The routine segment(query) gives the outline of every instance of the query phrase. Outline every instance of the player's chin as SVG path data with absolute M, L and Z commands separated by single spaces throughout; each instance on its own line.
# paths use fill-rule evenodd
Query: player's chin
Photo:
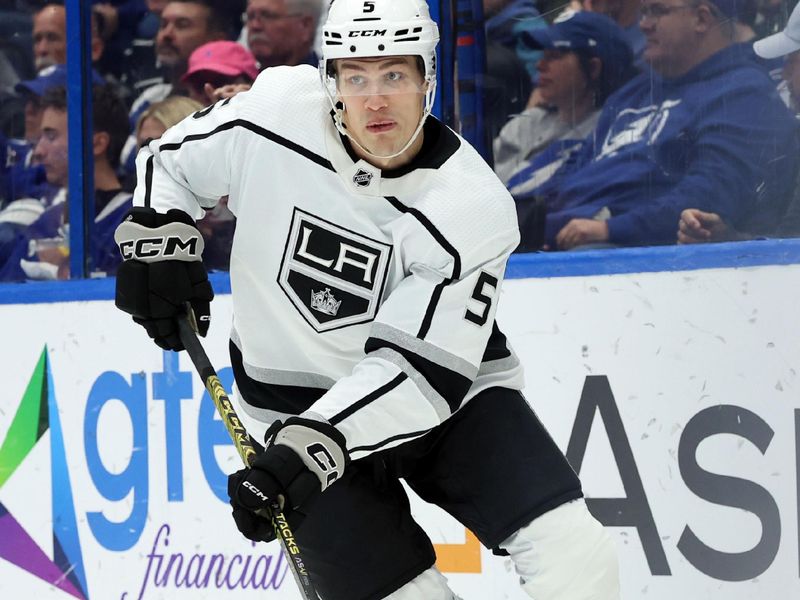
M 381 156 L 389 156 L 395 154 L 401 150 L 403 145 L 398 143 L 395 143 L 387 141 L 376 141 L 378 142 L 371 144 L 374 149 L 374 154 Z
M 396 136 L 387 133 L 375 132 L 368 130 L 364 133 L 363 137 L 368 144 L 374 146 L 378 146 L 383 148 L 393 146 L 396 142 Z

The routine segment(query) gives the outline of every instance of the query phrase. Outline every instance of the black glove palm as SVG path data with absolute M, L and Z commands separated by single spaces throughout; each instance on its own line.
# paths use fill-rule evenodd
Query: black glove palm
M 213 298 L 213 292 L 202 260 L 203 240 L 189 215 L 179 210 L 173 209 L 162 215 L 151 208 L 135 207 L 114 233 L 124 260 L 117 272 L 115 303 L 117 307 L 133 316 L 133 320 L 144 327 L 151 338 L 163 349 L 183 350 L 178 332 L 176 317 L 185 313 L 186 302 L 191 305 L 200 335 L 204 337 L 210 324 L 210 302 Z

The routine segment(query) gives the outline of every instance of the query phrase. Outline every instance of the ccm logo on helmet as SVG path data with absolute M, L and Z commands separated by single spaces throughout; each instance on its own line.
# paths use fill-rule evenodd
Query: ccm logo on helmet
M 348 37 L 352 38 L 359 37 L 375 37 L 384 36 L 387 34 L 387 30 L 355 30 L 349 32 Z
M 182 257 L 193 257 L 198 255 L 198 237 L 191 237 L 185 241 L 175 236 L 156 236 L 124 241 L 120 243 L 120 252 L 125 260 L 136 258 L 141 259 L 161 257 L 167 258 Z

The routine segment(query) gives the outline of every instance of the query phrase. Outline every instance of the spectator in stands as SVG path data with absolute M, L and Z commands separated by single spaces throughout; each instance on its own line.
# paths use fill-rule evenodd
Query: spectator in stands
M 800 175 L 796 182 L 789 206 L 776 226 L 761 230 L 750 228 L 741 230 L 717 213 L 694 208 L 685 209 L 681 214 L 678 226 L 677 243 L 686 244 L 709 242 L 739 241 L 768 236 L 779 237 L 800 237 Z M 754 48 L 756 54 L 768 60 L 786 56 L 782 75 L 783 79 L 778 89 L 782 99 L 796 117 L 800 119 L 800 40 L 800 5 L 795 7 L 784 30 L 755 43 Z
M 318 24 L 325 8 L 325 0 L 248 0 L 245 16 L 247 32 L 247 45 L 258 61 L 261 69 L 273 66 L 307 64 L 318 67 L 319 59 L 313 47 Z
M 166 81 L 147 87 L 132 104 L 129 118 L 131 131 L 135 128 L 141 115 L 150 104 L 163 100 L 172 94 L 184 94 L 187 90 L 181 80 L 187 70 L 189 57 L 194 50 L 206 43 L 226 39 L 229 29 L 225 10 L 220 4 L 220 0 L 169 0 L 162 11 L 159 30 L 156 39 L 156 52 L 157 58 L 164 70 Z M 123 170 L 127 178 L 132 177 L 135 170 L 135 156 L 138 149 L 135 142 L 135 137 L 131 135 L 123 150 L 122 158 Z
M 130 46 L 123 50 L 124 56 L 121 67 L 120 82 L 134 99 L 145 89 L 156 84 L 164 83 L 164 76 L 161 68 L 156 59 L 155 42 L 160 26 L 160 15 L 168 0 L 146 0 L 147 10 L 137 24 L 133 36 Z
M 680 211 L 692 206 L 721 215 L 737 227 L 750 222 L 774 223 L 785 208 L 784 200 L 793 183 L 798 157 L 796 121 L 780 100 L 768 76 L 734 40 L 737 0 L 695 0 L 685 4 L 674 0 L 645 0 L 641 7 L 641 27 L 647 38 L 645 58 L 655 73 L 641 75 L 617 91 L 605 104 L 595 133 L 597 144 L 587 143 L 555 176 L 532 193 L 545 199 L 544 246 L 564 250 L 593 244 L 623 246 L 673 243 Z
M 67 50 L 66 31 L 66 8 L 60 4 L 48 4 L 35 13 L 33 20 L 33 45 L 35 67 L 38 72 L 48 67 L 66 63 Z M 91 46 L 92 61 L 97 62 L 103 54 L 104 46 L 99 30 L 99 22 L 93 14 L 91 21 L 92 25 Z
M 645 37 L 639 25 L 641 0 L 587 0 L 585 9 L 606 15 L 615 21 L 622 29 L 629 44 L 632 49 L 636 66 L 642 71 L 645 67 L 645 63 L 643 59 L 643 55 L 646 43 Z
M 34 14 L 33 22 L 34 65 L 37 71 L 58 64 L 66 63 L 66 12 L 64 6 L 55 4 L 48 4 Z
M 65 86 L 67 82 L 67 65 L 60 64 L 45 68 L 35 79 L 19 82 L 14 89 L 24 101 L 24 139 L 8 139 L 5 144 L 6 159 L 0 166 L 4 185 L 0 192 L 0 199 L 10 202 L 22 198 L 52 199 L 57 190 L 47 183 L 44 171 L 34 160 L 33 151 L 40 134 L 42 110 L 40 100 L 47 90 L 57 86 Z M 102 79 L 95 71 L 93 75 L 95 84 L 102 84 Z
M 187 70 L 189 57 L 196 48 L 208 42 L 225 39 L 227 34 L 224 13 L 213 0 L 169 0 L 163 8 L 155 44 L 157 60 L 165 72 L 165 81 L 148 88 L 134 101 L 131 112 L 131 122 L 134 126 L 139 116 L 151 103 L 159 101 L 174 93 L 183 91 L 180 80 Z
M 490 141 L 495 138 L 510 116 L 519 114 L 527 107 L 538 76 L 536 66 L 542 52 L 521 41 L 523 33 L 547 26 L 547 22 L 541 17 L 532 0 L 483 0 L 483 9 L 486 45 L 486 70 L 482 86 L 484 111 L 484 124 Z
M 486 34 L 493 41 L 511 48 L 516 48 L 523 32 L 527 32 L 536 27 L 535 24 L 540 23 L 542 19 L 533 0 L 483 0 L 482 3 Z M 519 45 L 520 49 L 525 50 L 528 46 Z
M 526 39 L 530 45 L 545 52 L 537 65 L 540 73 L 538 91 L 543 105 L 529 108 L 508 122 L 494 141 L 494 169 L 502 181 L 508 185 L 509 180 L 521 171 L 528 171 L 532 161 L 555 140 L 563 140 L 559 154 L 585 139 L 595 128 L 603 103 L 610 94 L 631 78 L 633 71 L 631 50 L 620 27 L 606 16 L 589 12 L 566 12 L 550 28 L 531 30 Z M 531 180 L 531 173 L 523 179 Z
M 144 145 L 147 141 L 160 138 L 166 130 L 190 115 L 202 109 L 204 105 L 190 98 L 182 96 L 172 96 L 162 101 L 153 104 L 143 113 L 138 122 L 135 134 L 138 147 Z
M 93 17 L 98 23 L 98 28 L 102 36 L 101 38 L 106 47 L 98 69 L 105 74 L 109 74 L 116 80 L 120 80 L 125 70 L 125 59 L 126 53 L 132 46 L 139 24 L 145 17 L 148 11 L 145 0 L 92 0 Z
M 540 14 L 533 0 L 483 0 L 483 4 L 486 38 L 488 44 L 496 44 L 504 47 L 512 51 L 522 63 L 530 76 L 531 83 L 536 83 L 538 76 L 536 66 L 541 56 L 541 52 L 525 43 L 524 36 L 533 30 L 546 28 L 548 23 Z
M 205 44 L 197 48 L 191 55 L 189 59 L 189 66 L 181 81 L 187 86 L 190 97 L 205 106 L 212 104 L 216 101 L 215 90 L 227 86 L 238 86 L 242 89 L 248 89 L 257 76 L 259 71 L 256 60 L 252 53 L 237 42 L 231 41 L 218 41 Z
M 225 39 L 227 34 L 224 16 L 214 3 L 206 0 L 170 0 L 165 6 L 161 16 L 160 26 L 156 39 L 156 52 L 159 62 L 169 70 L 170 83 L 177 84 L 187 68 L 189 56 L 198 47 L 211 41 Z
M 135 24 L 132 34 L 132 40 L 124 48 L 123 52 L 125 56 L 120 77 L 121 82 L 137 96 L 146 88 L 165 81 L 165 76 L 156 57 L 155 44 L 161 24 L 161 15 L 169 0 L 146 0 L 146 10 Z M 218 28 L 226 31 L 223 38 L 233 40 L 241 29 L 245 0 L 214 0 L 215 19 L 223 19 Z
M 121 147 L 128 133 L 127 112 L 123 103 L 109 86 L 94 86 L 93 91 L 93 149 L 95 200 L 93 225 L 88 250 L 93 274 L 114 274 L 120 259 L 112 234 L 131 206 L 131 195 L 122 192 L 115 172 Z M 69 277 L 69 223 L 68 204 L 63 194 L 62 201 L 53 204 L 18 237 L 10 256 L 0 270 L 0 281 L 19 281 L 27 279 L 63 279 Z M 35 151 L 45 169 L 49 183 L 66 189 L 68 181 L 69 151 L 68 147 L 66 90 L 61 86 L 48 91 L 41 100 L 43 109 L 40 138 Z

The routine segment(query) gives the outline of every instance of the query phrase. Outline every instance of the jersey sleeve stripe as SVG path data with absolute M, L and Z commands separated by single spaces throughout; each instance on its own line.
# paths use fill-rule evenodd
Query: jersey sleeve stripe
M 478 376 L 485 376 L 498 373 L 507 372 L 517 368 L 520 364 L 519 359 L 513 354 L 508 357 L 491 361 L 483 362 L 481 365 Z
M 419 437 L 432 430 L 429 429 L 419 431 L 400 434 L 370 445 L 360 446 L 349 449 L 350 455 L 360 452 L 371 452 L 379 449 L 382 447 L 394 442 L 401 440 L 407 441 L 411 439 Z
M 391 363 L 401 369 L 416 386 L 419 391 L 433 407 L 440 421 L 446 420 L 457 409 L 470 386 L 469 381 L 463 394 L 451 394 L 453 401 L 447 399 L 435 388 L 431 384 L 428 377 L 413 366 L 412 364 L 399 348 L 383 347 L 370 354 Z M 457 401 L 454 396 L 459 396 Z M 455 385 L 452 389 L 458 389 Z
M 375 390 L 351 405 L 344 410 L 328 419 L 331 425 L 336 425 L 359 410 L 386 394 L 409 378 L 404 372 L 401 372 L 390 381 Z
M 332 378 L 318 373 L 295 370 L 269 369 L 252 365 L 243 360 L 241 350 L 242 345 L 241 338 L 236 327 L 232 327 L 230 342 L 236 349 L 239 360 L 248 376 L 262 383 L 304 387 L 328 390 L 335 384 L 336 380 Z
M 400 347 L 422 358 L 459 375 L 464 378 L 472 380 L 476 377 L 478 369 L 466 360 L 396 328 L 377 321 L 373 326 L 370 333 L 370 337 L 366 343 L 365 350 L 371 344 L 375 344 L 375 340 L 382 340 Z
M 330 161 L 291 141 L 251 122 L 241 119 L 236 119 L 231 121 L 224 123 L 211 131 L 206 133 L 189 135 L 179 142 L 166 143 L 158 147 L 161 152 L 174 151 L 180 149 L 183 144 L 190 142 L 206 139 L 214 135 L 239 127 L 243 128 L 299 154 L 322 167 L 331 171 L 335 171 Z
M 247 372 L 247 368 L 243 361 L 242 353 L 232 340 L 229 344 L 232 370 L 242 404 L 258 409 L 270 409 L 278 412 L 297 415 L 305 411 L 326 392 L 327 388 L 308 385 L 302 385 L 287 383 L 266 383 L 253 378 Z

